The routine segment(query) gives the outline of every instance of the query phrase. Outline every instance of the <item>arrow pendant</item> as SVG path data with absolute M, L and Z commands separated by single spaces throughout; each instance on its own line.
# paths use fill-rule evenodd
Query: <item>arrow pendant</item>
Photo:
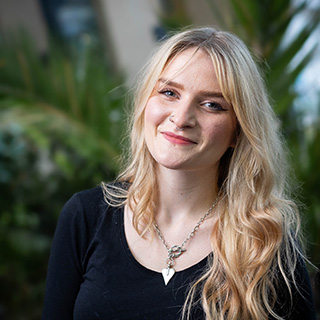
M 171 279 L 175 273 L 175 272 L 174 268 L 166 268 L 162 270 L 163 280 L 164 278 L 164 280 L 166 286 Z

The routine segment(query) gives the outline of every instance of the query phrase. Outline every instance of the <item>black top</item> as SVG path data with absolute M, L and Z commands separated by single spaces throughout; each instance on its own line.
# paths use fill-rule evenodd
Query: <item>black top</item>
M 207 257 L 196 265 L 176 273 L 166 287 L 161 273 L 147 269 L 136 261 L 130 251 L 125 237 L 123 207 L 119 208 L 110 207 L 104 202 L 101 188 L 96 188 L 73 195 L 63 209 L 58 222 L 52 246 L 48 269 L 46 293 L 42 319 L 47 320 L 52 319 L 63 320 L 124 319 L 141 320 L 145 319 L 156 320 L 178 320 L 190 284 L 203 272 L 207 262 Z M 301 291 L 304 295 L 304 299 L 294 288 L 294 309 L 290 317 L 285 319 L 310 320 L 315 318 L 313 308 L 309 279 L 304 264 L 300 264 L 299 268 Z M 288 295 L 281 294 L 277 310 L 288 310 Z M 194 310 L 192 319 L 204 319 L 203 311 L 199 307 Z

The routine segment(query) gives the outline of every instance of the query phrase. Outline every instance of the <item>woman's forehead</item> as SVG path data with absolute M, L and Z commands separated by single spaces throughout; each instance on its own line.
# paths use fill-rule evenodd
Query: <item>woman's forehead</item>
M 203 50 L 198 48 L 192 47 L 180 52 L 170 59 L 168 60 L 159 76 L 159 79 L 172 79 L 178 76 L 191 69 L 200 71 L 204 72 L 208 71 L 212 73 L 212 77 L 215 77 L 215 71 L 213 63 L 211 57 L 207 53 L 207 52 Z
M 175 56 L 160 75 L 157 81 L 157 86 L 173 85 L 176 89 L 190 89 L 195 92 L 204 93 L 207 95 L 217 96 L 218 93 L 222 93 L 216 74 L 214 66 L 211 58 L 206 51 L 195 48 L 191 48 L 182 52 Z

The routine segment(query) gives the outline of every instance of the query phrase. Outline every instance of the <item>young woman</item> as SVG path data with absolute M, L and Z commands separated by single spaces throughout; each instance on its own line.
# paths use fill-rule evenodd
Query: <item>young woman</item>
M 299 239 L 299 221 L 296 205 L 290 200 L 286 173 L 287 167 L 277 121 L 272 110 L 259 72 L 248 50 L 238 38 L 228 33 L 209 28 L 200 28 L 179 33 L 164 42 L 145 68 L 137 89 L 131 125 L 131 149 L 126 166 L 116 182 L 76 194 L 65 206 L 59 220 L 53 244 L 48 271 L 46 298 L 43 315 L 44 319 L 197 319 L 315 319 L 309 280 Z

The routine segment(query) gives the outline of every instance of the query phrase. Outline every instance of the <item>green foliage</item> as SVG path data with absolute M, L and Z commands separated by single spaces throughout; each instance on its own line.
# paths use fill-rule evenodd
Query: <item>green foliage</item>
M 123 102 L 124 88 L 118 87 L 121 83 L 121 77 L 112 73 L 106 68 L 106 64 L 95 48 L 90 45 L 90 40 L 81 48 L 74 48 L 67 53 L 67 49 L 57 42 L 51 41 L 50 55 L 40 59 L 33 46 L 31 41 L 26 36 L 15 39 L 2 39 L 0 50 L 1 63 L 0 68 L 0 93 L 6 96 L 17 99 L 21 102 L 18 112 L 25 111 L 30 115 L 27 120 L 32 121 L 47 122 L 53 130 L 59 130 L 67 123 L 71 130 L 78 130 L 84 136 L 90 136 L 99 140 L 98 142 L 111 159 L 119 153 L 119 137 L 122 127 L 119 123 L 122 118 L 122 112 L 120 107 Z M 25 116 L 22 114 L 17 114 L 19 120 Z
M 102 50 L 89 42 L 89 38 L 84 46 L 68 49 L 58 42 L 52 40 L 49 55 L 40 59 L 30 39 L 26 35 L 8 39 L 0 38 L 0 191 L 1 197 L 0 220 L 0 313 L 4 309 L 5 319 L 40 319 L 46 274 L 46 269 L 51 241 L 59 212 L 66 201 L 74 192 L 95 186 L 103 180 L 113 179 L 118 168 L 117 158 L 120 151 L 121 138 L 124 125 L 123 112 L 125 88 L 121 86 L 121 76 L 112 73 L 103 58 L 98 54 Z

